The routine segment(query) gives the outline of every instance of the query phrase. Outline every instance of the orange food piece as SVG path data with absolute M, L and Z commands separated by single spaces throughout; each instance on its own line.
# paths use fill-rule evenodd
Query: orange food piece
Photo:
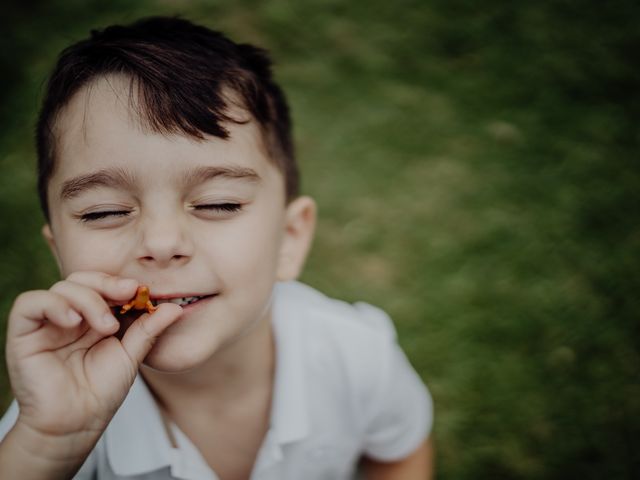
M 144 285 L 140 285 L 137 290 L 135 296 L 129 302 L 122 306 L 119 314 L 123 314 L 132 309 L 139 310 L 147 310 L 147 312 L 152 313 L 158 308 L 152 304 L 150 298 L 150 292 L 148 286 Z

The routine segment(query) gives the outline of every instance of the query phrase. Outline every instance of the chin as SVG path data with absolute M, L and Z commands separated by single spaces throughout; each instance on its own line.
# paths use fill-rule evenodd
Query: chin
M 205 352 L 194 348 L 194 342 L 180 342 L 178 338 L 169 338 L 161 336 L 151 350 L 143 362 L 145 366 L 159 372 L 176 374 L 189 372 L 199 367 L 215 354 L 217 347 L 213 346 Z

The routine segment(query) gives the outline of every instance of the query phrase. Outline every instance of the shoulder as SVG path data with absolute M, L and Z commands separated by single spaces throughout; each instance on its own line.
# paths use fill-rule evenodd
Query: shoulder
M 346 334 L 357 331 L 364 334 L 379 335 L 395 339 L 395 330 L 389 316 L 381 309 L 364 302 L 349 303 L 345 301 L 331 298 L 310 286 L 300 282 L 284 282 L 276 285 L 276 309 L 281 313 L 300 315 L 304 315 L 304 321 L 316 322 L 321 321 L 323 326 L 328 326 L 344 330 Z
M 396 341 L 396 331 L 390 317 L 381 309 L 363 302 L 353 304 L 328 297 L 314 288 L 299 282 L 290 282 L 277 285 L 274 309 L 274 322 L 282 337 L 299 343 L 300 360 L 310 376 L 316 378 L 328 388 L 332 387 L 349 395 L 358 402 L 375 395 L 383 378 L 391 367 L 394 350 L 398 348 Z
M 281 357 L 289 362 L 295 361 L 298 369 L 302 370 L 307 392 L 306 398 L 312 415 L 322 420 L 314 423 L 319 431 L 328 430 L 332 424 L 339 433 L 335 438 L 344 438 L 359 432 L 360 449 L 374 458 L 389 460 L 401 458 L 415 449 L 430 430 L 432 419 L 432 402 L 426 387 L 397 342 L 396 330 L 389 316 L 379 308 L 363 302 L 349 303 L 331 298 L 304 284 L 294 282 L 277 285 L 273 317 L 277 343 L 291 354 Z
M 364 302 L 350 303 L 329 297 L 314 288 L 299 282 L 287 282 L 276 285 L 274 320 L 282 323 L 283 328 L 296 330 L 305 339 L 313 340 L 313 344 L 321 344 L 318 340 L 323 339 L 322 344 L 332 348 L 344 349 L 361 354 L 381 346 L 396 343 L 396 330 L 390 318 L 382 309 Z

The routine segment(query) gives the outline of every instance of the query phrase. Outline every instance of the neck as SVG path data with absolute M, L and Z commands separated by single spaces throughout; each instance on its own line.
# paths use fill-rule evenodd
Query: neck
M 211 406 L 232 401 L 256 393 L 271 392 L 275 367 L 275 347 L 270 317 L 267 316 L 232 344 L 226 345 L 203 364 L 190 371 L 178 373 L 163 373 L 143 365 L 139 371 L 163 408 L 170 412 L 180 409 L 184 409 L 186 405 L 204 402 Z

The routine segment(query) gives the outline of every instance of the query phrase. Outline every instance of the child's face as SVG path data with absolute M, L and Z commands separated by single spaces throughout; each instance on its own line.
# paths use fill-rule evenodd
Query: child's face
M 303 197 L 286 206 L 282 174 L 267 158 L 256 123 L 226 125 L 231 135 L 229 139 L 210 138 L 201 142 L 182 136 L 166 136 L 144 130 L 128 106 L 128 87 L 123 80 L 100 81 L 76 95 L 58 121 L 57 167 L 48 188 L 51 222 L 44 230 L 64 276 L 79 270 L 99 271 L 137 280 L 150 286 L 152 297 L 210 296 L 184 308 L 182 318 L 161 336 L 145 362 L 152 367 L 167 371 L 180 371 L 197 366 L 223 346 L 232 343 L 257 322 L 270 314 L 269 301 L 274 281 L 293 279 L 301 268 L 313 231 L 313 201 Z

